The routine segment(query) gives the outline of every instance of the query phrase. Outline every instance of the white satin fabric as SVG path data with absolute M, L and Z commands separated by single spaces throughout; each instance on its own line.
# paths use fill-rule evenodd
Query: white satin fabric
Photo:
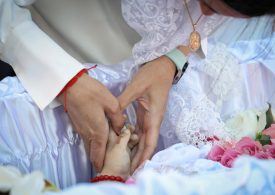
M 159 149 L 166 148 L 175 143 L 181 142 L 201 147 L 205 144 L 205 137 L 216 135 L 225 139 L 233 139 L 237 132 L 224 131 L 224 120 L 243 110 L 253 108 L 261 108 L 268 102 L 275 106 L 274 88 L 275 78 L 275 41 L 275 35 L 272 31 L 274 16 L 264 16 L 259 18 L 243 19 L 230 18 L 215 15 L 210 17 L 203 17 L 197 29 L 207 41 L 207 51 L 205 59 L 196 54 L 191 54 L 189 58 L 190 64 L 186 72 L 178 84 L 173 86 L 170 92 L 165 116 L 160 131 Z M 88 160 L 84 153 L 83 146 L 78 136 L 74 133 L 67 117 L 62 108 L 48 109 L 42 112 L 36 107 L 28 93 L 23 88 L 17 78 L 7 78 L 0 83 L 0 153 L 0 163 L 15 165 L 26 173 L 35 169 L 41 169 L 47 177 L 61 187 L 66 187 L 75 183 L 86 180 L 90 177 L 90 169 Z M 123 14 L 127 23 L 133 27 L 141 36 L 142 40 L 135 45 L 132 58 L 113 66 L 101 66 L 88 72 L 91 76 L 101 81 L 116 95 L 120 94 L 129 80 L 137 69 L 138 65 L 156 58 L 166 53 L 180 44 L 187 43 L 188 34 L 192 31 L 189 19 L 184 8 L 182 0 L 122 0 L 122 6 Z M 193 18 L 198 18 L 201 12 L 197 1 L 190 1 L 189 4 Z M 135 111 L 131 105 L 127 110 L 130 122 L 135 123 Z

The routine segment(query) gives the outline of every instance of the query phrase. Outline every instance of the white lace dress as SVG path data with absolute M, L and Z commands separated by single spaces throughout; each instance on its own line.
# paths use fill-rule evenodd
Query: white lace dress
M 191 54 L 189 58 L 189 66 L 186 72 L 178 84 L 173 86 L 170 92 L 166 113 L 160 131 L 159 150 L 180 142 L 200 147 L 206 143 L 206 138 L 214 135 L 227 139 L 234 138 L 236 133 L 225 128 L 223 121 L 240 111 L 252 108 L 262 108 L 268 101 L 275 106 L 275 35 L 272 29 L 274 16 L 266 16 L 258 18 L 238 19 L 214 15 L 210 17 L 203 16 L 198 25 L 197 30 L 202 34 L 204 55 Z M 85 154 L 83 145 L 78 135 L 74 132 L 67 116 L 61 107 L 53 109 L 49 108 L 42 112 L 38 109 L 20 83 L 16 78 L 7 78 L 0 82 L 0 164 L 18 166 L 22 172 L 29 172 L 35 169 L 41 169 L 47 177 L 61 187 L 66 187 L 81 181 L 87 181 L 91 175 L 89 162 Z M 142 38 L 133 48 L 133 56 L 129 59 L 111 67 L 101 65 L 89 72 L 91 76 L 101 81 L 116 95 L 120 94 L 124 87 L 140 65 L 164 54 L 181 44 L 186 44 L 192 27 L 182 0 L 122 0 L 122 11 L 126 22 L 138 32 Z M 189 5 L 193 19 L 199 18 L 201 12 L 197 1 L 189 1 Z M 131 105 L 127 110 L 130 122 L 135 123 L 135 113 Z
M 202 17 L 198 24 L 197 30 L 202 35 L 204 56 L 191 53 L 188 69 L 178 84 L 173 86 L 170 93 L 166 114 L 161 129 L 161 138 L 165 148 L 179 141 L 199 146 L 204 145 L 206 138 L 214 135 L 228 139 L 234 138 L 236 132 L 225 128 L 223 121 L 236 113 L 247 109 L 264 107 L 266 102 L 275 103 L 275 88 L 272 84 L 274 80 L 275 53 L 274 39 L 275 35 L 272 31 L 272 25 L 275 18 L 270 16 L 247 19 L 238 19 L 214 15 L 210 17 Z M 187 44 L 189 35 L 192 31 L 191 23 L 182 0 L 154 0 L 138 1 L 124 0 L 123 5 L 123 13 L 128 24 L 134 28 L 142 37 L 141 41 L 134 46 L 133 55 L 135 64 L 142 64 L 166 53 L 180 44 Z M 188 6 L 190 7 L 193 20 L 199 18 L 201 11 L 197 1 L 189 1 Z

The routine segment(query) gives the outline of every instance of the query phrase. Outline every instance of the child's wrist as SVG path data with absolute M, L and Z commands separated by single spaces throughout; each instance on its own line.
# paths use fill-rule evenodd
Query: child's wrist
M 118 176 L 124 179 L 125 181 L 128 177 L 128 175 L 124 174 L 123 173 L 111 170 L 106 170 L 104 168 L 100 174 L 98 174 L 98 176 L 103 175 L 107 175 Z

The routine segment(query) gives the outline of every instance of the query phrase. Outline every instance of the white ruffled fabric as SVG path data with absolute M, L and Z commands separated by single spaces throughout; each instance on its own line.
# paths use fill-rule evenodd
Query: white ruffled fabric
M 247 109 L 264 107 L 268 101 L 275 107 L 275 67 L 275 34 L 271 32 L 274 16 L 264 16 L 259 18 L 239 19 L 224 17 L 215 15 L 210 17 L 203 16 L 198 25 L 198 30 L 204 38 L 208 37 L 207 46 L 207 51 L 205 59 L 193 53 L 189 59 L 190 64 L 186 72 L 178 84 L 173 86 L 170 92 L 165 116 L 160 131 L 159 149 L 167 148 L 173 144 L 180 142 L 202 147 L 206 144 L 206 138 L 214 135 L 226 139 L 234 138 L 235 132 L 225 129 L 223 121 L 231 117 L 236 113 Z M 74 131 L 67 116 L 61 107 L 54 109 L 47 109 L 41 112 L 16 78 L 7 78 L 0 82 L 0 165 L 13 165 L 17 167 L 23 172 L 30 172 L 37 169 L 41 170 L 47 178 L 62 188 L 84 181 L 88 181 L 91 175 L 90 165 L 81 140 Z M 187 43 L 187 39 L 192 29 L 188 16 L 184 8 L 182 0 L 122 0 L 122 7 L 123 14 L 127 23 L 135 29 L 142 37 L 141 41 L 137 43 L 133 49 L 133 57 L 117 65 L 111 66 L 99 66 L 89 72 L 91 76 L 99 80 L 116 95 L 120 94 L 139 65 L 156 58 L 175 48 L 177 45 Z M 197 1 L 190 1 L 189 4 L 193 18 L 198 18 L 201 12 Z M 135 112 L 132 105 L 127 110 L 130 122 L 135 123 Z
M 261 160 L 250 157 L 241 157 L 234 162 L 233 168 L 224 167 L 220 163 L 205 159 L 210 148 L 205 146 L 200 149 L 180 143 L 156 154 L 152 160 L 146 162 L 142 170 L 137 174 L 135 184 L 126 185 L 114 182 L 103 182 L 94 185 L 88 184 L 83 184 L 77 185 L 62 192 L 56 193 L 45 193 L 48 195 L 68 195 L 81 194 L 85 195 L 92 194 L 103 195 L 107 194 L 118 195 L 141 195 L 165 195 L 169 194 L 174 195 L 186 194 L 187 195 L 191 194 L 205 195 L 209 194 L 213 195 L 228 194 L 244 194 L 248 195 L 257 194 L 274 194 L 275 190 L 275 160 Z
M 16 77 L 4 79 L 0 84 L 0 108 L 1 112 L 0 123 L 0 165 L 12 165 L 20 169 L 21 173 L 28 173 L 35 170 L 40 170 L 44 173 L 45 177 L 52 181 L 59 186 L 63 187 L 68 186 L 81 181 L 86 181 L 90 178 L 91 172 L 91 168 L 86 156 L 82 142 L 78 135 L 74 132 L 67 115 L 61 107 L 52 110 L 48 109 L 43 112 L 36 106 L 29 95 L 28 95 Z

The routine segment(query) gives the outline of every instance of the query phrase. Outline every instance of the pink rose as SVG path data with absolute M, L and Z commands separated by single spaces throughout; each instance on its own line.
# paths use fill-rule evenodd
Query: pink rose
M 224 141 L 223 148 L 226 150 L 233 148 L 236 143 L 236 141 L 232 140 L 230 142 L 226 141 L 225 143 Z
M 275 124 L 271 124 L 271 127 L 268 128 L 262 131 L 263 134 L 268 135 L 272 138 L 270 139 L 275 139 Z
M 240 152 L 235 150 L 236 149 L 230 149 L 226 150 L 221 159 L 221 164 L 227 167 L 232 167 L 232 165 L 235 159 L 241 154 Z
M 214 145 L 211 149 L 211 150 L 208 155 L 208 159 L 215 161 L 220 161 L 222 156 L 223 155 L 225 151 L 222 147 L 218 145 Z
M 135 184 L 135 179 L 132 177 L 130 177 L 126 180 L 125 184 L 126 184 L 130 185 Z
M 240 141 L 236 143 L 235 149 L 241 153 L 242 154 L 246 154 L 254 156 L 261 148 L 261 145 L 255 141 L 253 140 L 249 137 L 243 137 Z
M 271 144 L 273 145 L 266 145 L 264 146 L 264 150 L 271 158 L 275 158 L 275 144 Z
M 270 159 L 271 158 L 269 154 L 264 152 L 265 151 L 261 151 L 257 153 L 254 155 L 254 156 L 259 159 Z

